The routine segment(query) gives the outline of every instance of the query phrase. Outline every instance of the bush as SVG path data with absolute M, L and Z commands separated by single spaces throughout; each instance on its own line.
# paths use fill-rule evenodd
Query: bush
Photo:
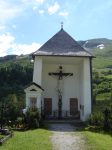
M 32 127 L 35 128 L 39 128 L 39 123 L 36 118 L 35 118 L 32 123 Z
M 87 121 L 88 124 L 94 126 L 98 126 L 102 127 L 103 125 L 104 118 L 102 113 L 95 113 L 92 115 L 90 115 Z
M 41 126 L 42 124 L 42 118 L 41 118 L 39 109 L 35 106 L 33 107 L 35 108 L 28 108 L 25 114 L 26 118 L 26 122 L 28 123 L 29 127 L 37 128 Z M 38 123 L 38 121 L 39 121 L 39 122 Z
M 8 135 L 14 132 L 13 130 L 10 130 L 6 132 L 6 135 Z
M 41 117 L 39 121 L 39 125 L 41 128 L 44 124 L 43 119 Z
M 101 128 L 105 131 L 107 131 L 112 130 L 112 102 L 109 107 L 104 109 L 101 113 L 95 113 L 92 115 L 90 115 L 87 121 L 87 125 L 88 124 L 92 126 L 96 126 Z
M 12 123 L 14 124 L 18 125 L 16 124 L 22 124 L 22 119 L 18 119 L 20 120 L 16 120 Z

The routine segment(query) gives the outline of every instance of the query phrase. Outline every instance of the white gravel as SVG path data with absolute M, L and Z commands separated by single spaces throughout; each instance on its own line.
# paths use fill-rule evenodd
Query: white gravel
M 54 133 L 52 134 L 54 135 L 50 136 L 50 141 L 51 141 L 53 145 L 53 149 L 56 150 L 82 150 L 86 149 L 84 147 L 85 140 L 84 142 L 83 137 L 79 132 L 79 134 L 75 133 L 77 134 L 73 134 L 76 129 L 77 128 L 69 124 L 50 124 L 50 131 Z

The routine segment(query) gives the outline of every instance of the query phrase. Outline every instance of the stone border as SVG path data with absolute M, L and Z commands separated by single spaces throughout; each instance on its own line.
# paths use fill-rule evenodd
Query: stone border
M 24 128 L 11 128 L 11 130 L 16 131 L 25 131 L 29 129 L 29 127 L 25 127 L 27 128 L 22 129 Z
M 12 133 L 10 134 L 0 141 L 0 145 L 1 145 L 6 141 L 14 136 L 14 133 Z

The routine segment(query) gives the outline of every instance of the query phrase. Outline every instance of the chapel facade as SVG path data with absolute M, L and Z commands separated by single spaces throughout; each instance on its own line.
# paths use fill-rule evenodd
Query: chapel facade
M 92 112 L 92 70 L 91 61 L 93 57 L 94 59 L 94 55 L 89 52 L 82 47 L 66 32 L 62 29 L 49 40 L 40 48 L 38 50 L 31 54 L 34 60 L 34 61 L 33 83 L 23 90 L 26 92 L 26 110 L 28 107 L 32 107 L 35 105 L 40 109 L 41 115 L 43 115 L 47 118 L 77 118 L 79 117 L 82 121 L 86 121 L 88 117 Z

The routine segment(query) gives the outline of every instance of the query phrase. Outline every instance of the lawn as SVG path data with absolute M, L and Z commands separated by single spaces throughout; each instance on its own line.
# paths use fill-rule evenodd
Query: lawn
M 14 134 L 13 138 L 12 138 L 7 141 L 1 146 L 0 145 L 0 150 L 16 150 L 14 149 L 19 150 L 50 150 L 52 149 L 52 145 L 49 140 L 49 137 L 52 133 L 49 131 L 48 130 L 39 128 L 40 129 L 30 130 L 22 132 L 15 131 Z
M 1 135 L 0 133 L 0 140 L 6 137 L 6 135 Z
M 88 150 L 111 150 L 112 148 L 112 135 L 111 135 L 108 133 L 106 133 L 103 131 L 96 130 L 94 127 L 92 128 L 91 129 L 84 125 L 82 127 L 79 125 L 76 126 L 81 128 L 77 128 L 77 130 L 71 135 L 75 134 L 73 135 L 79 135 L 77 134 L 81 135 L 82 133 L 83 137 L 82 135 L 82 140 L 85 140 L 85 143 L 83 148 L 82 149 L 84 148 Z
M 14 133 L 14 137 L 5 142 L 1 147 L 0 145 L 0 150 L 35 150 L 51 150 L 53 148 L 52 145 L 49 140 L 49 136 L 53 133 L 48 130 L 39 128 L 39 129 L 25 131 L 23 132 L 19 132 L 15 131 Z M 77 134 L 83 135 L 82 138 L 85 142 L 83 147 L 82 149 L 84 148 L 88 150 L 111 150 L 112 148 L 112 136 L 109 134 L 100 131 L 90 130 L 88 129 L 86 125 L 78 124 L 73 126 L 77 127 L 77 130 L 73 133 L 70 134 L 72 135 L 79 135 Z
M 90 131 L 84 130 L 86 131 L 81 131 L 81 133 L 85 136 L 87 143 L 84 145 L 88 148 L 86 149 L 102 150 L 111 150 L 112 148 L 112 136 L 109 134 L 92 131 Z

